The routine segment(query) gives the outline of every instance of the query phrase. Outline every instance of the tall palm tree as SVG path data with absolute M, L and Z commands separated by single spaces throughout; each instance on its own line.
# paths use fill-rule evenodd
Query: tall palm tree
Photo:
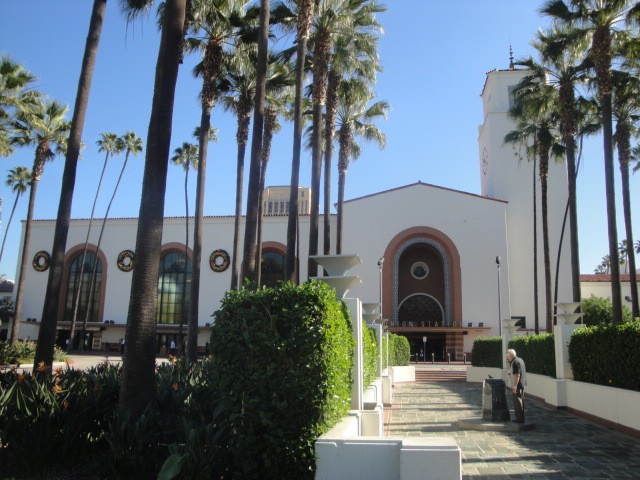
M 271 146 L 274 134 L 280 131 L 281 127 L 278 117 L 286 113 L 293 97 L 293 76 L 292 64 L 278 61 L 277 56 L 272 56 L 269 65 L 269 76 L 266 86 L 265 111 L 263 139 L 261 158 L 260 178 L 259 187 L 257 236 L 256 261 L 257 269 L 256 284 L 261 285 L 262 243 L 263 206 L 263 194 L 265 186 L 267 166 L 270 158 Z
M 12 116 L 12 112 L 23 109 L 33 98 L 38 96 L 38 94 L 29 90 L 29 85 L 36 80 L 36 76 L 25 70 L 23 66 L 14 62 L 9 56 L 2 56 L 0 59 L 0 134 L 2 134 L 4 148 L 2 156 L 8 156 L 11 152 L 11 146 L 9 142 L 8 132 L 9 122 Z
M 186 304 L 186 287 L 189 258 L 188 254 L 189 238 L 189 213 L 188 190 L 188 181 L 189 171 L 192 167 L 197 170 L 197 165 L 199 153 L 197 145 L 184 142 L 181 147 L 176 148 L 171 159 L 174 165 L 182 167 L 185 173 L 184 190 L 185 202 L 185 273 L 183 276 L 181 313 L 179 328 L 179 333 L 178 337 L 180 342 L 183 342 L 182 335 L 183 325 L 187 319 Z
M 25 279 L 27 270 L 32 221 L 38 183 L 44 170 L 45 162 L 52 159 L 58 154 L 64 153 L 67 143 L 70 126 L 66 119 L 67 107 L 56 101 L 35 103 L 28 111 L 19 112 L 12 126 L 14 131 L 12 141 L 16 146 L 35 146 L 35 155 L 31 178 L 27 216 L 25 224 L 19 275 L 16 293 L 14 322 L 11 334 L 11 343 L 15 344 L 18 339 L 19 327 L 22 313 Z
M 536 40 L 532 44 L 540 54 L 543 63 L 537 62 L 531 58 L 519 63 L 531 70 L 531 74 L 527 76 L 528 81 L 539 83 L 544 81 L 557 85 L 560 105 L 560 117 L 559 128 L 566 151 L 568 186 L 568 200 L 569 216 L 571 271 L 573 302 L 581 302 L 577 202 L 577 194 L 576 139 L 578 127 L 576 100 L 576 87 L 585 81 L 585 69 L 582 65 L 585 48 L 582 36 L 578 30 L 556 24 L 550 30 L 537 32 Z
M 343 210 L 346 175 L 350 159 L 357 159 L 360 154 L 360 148 L 356 141 L 359 136 L 364 140 L 374 142 L 382 149 L 386 144 L 386 137 L 373 122 L 382 118 L 386 119 L 389 108 L 389 104 L 385 101 L 370 102 L 375 98 L 367 84 L 355 78 L 350 79 L 342 81 L 340 87 L 337 115 L 339 151 L 338 170 L 339 177 L 338 188 L 337 224 L 336 254 L 342 254 Z
M 74 293 L 73 310 L 71 321 L 70 340 L 67 347 L 68 351 L 72 349 L 75 332 L 77 315 L 81 297 L 82 297 L 82 279 L 84 274 L 85 260 L 94 217 L 96 204 L 98 199 L 102 183 L 108 162 L 110 156 L 119 153 L 122 149 L 121 143 L 117 135 L 113 133 L 103 133 L 100 140 L 96 142 L 99 152 L 106 152 L 93 203 L 86 236 L 81 259 L 81 264 L 79 274 L 79 280 L 75 283 L 77 291 Z M 82 350 L 85 342 L 81 341 L 78 346 Z M 86 308 L 90 310 L 89 303 Z
M 636 125 L 640 116 L 640 103 L 638 99 L 640 92 L 640 82 L 636 76 L 624 72 L 614 71 L 614 81 L 613 114 L 616 120 L 614 139 L 617 146 L 619 165 L 620 171 L 625 230 L 625 237 L 620 243 L 623 247 L 619 251 L 621 261 L 625 259 L 625 274 L 628 267 L 630 279 L 632 311 L 633 317 L 640 317 L 640 309 L 638 295 L 638 288 L 635 257 L 633 250 L 633 235 L 629 173 L 631 161 L 631 135 L 637 135 L 638 130 Z
M 118 177 L 117 181 L 103 217 L 101 227 L 96 246 L 96 254 L 94 257 L 94 262 L 91 269 L 92 274 L 89 285 L 88 305 L 92 305 L 94 292 L 94 286 L 96 282 L 98 270 L 98 253 L 100 249 L 107 220 L 111 207 L 117 192 L 129 159 L 130 154 L 137 156 L 141 153 L 143 148 L 142 143 L 142 139 L 136 135 L 134 131 L 127 131 L 123 136 L 118 139 L 118 144 L 119 151 L 126 150 L 125 158 Z M 85 338 L 87 325 L 89 318 L 90 310 L 87 308 L 83 322 L 82 334 L 81 338 Z
M 515 95 L 516 101 L 510 113 L 517 121 L 516 129 L 505 136 L 505 143 L 513 143 L 524 145 L 527 151 L 527 155 L 537 157 L 538 163 L 538 173 L 540 180 L 544 272 L 545 284 L 545 307 L 546 331 L 551 332 L 554 324 L 552 304 L 550 254 L 549 246 L 547 184 L 550 157 L 561 158 L 564 154 L 564 149 L 559 143 L 558 134 L 556 127 L 559 123 L 559 114 L 557 110 L 558 100 L 558 91 L 552 84 L 530 82 L 526 78 L 515 88 Z
M 240 230 L 242 211 L 244 168 L 245 155 L 256 85 L 256 71 L 250 53 L 246 47 L 241 47 L 236 50 L 229 63 L 229 69 L 225 79 L 228 83 L 228 92 L 221 100 L 226 111 L 231 111 L 236 115 L 237 125 L 236 133 L 237 151 L 236 190 L 233 252 L 231 261 L 232 271 L 230 289 L 237 289 L 239 285 Z
M 85 48 L 72 118 L 67 149 L 52 249 L 49 273 L 35 356 L 35 364 L 42 362 L 50 369 L 52 365 L 56 332 L 58 309 L 60 298 L 60 291 L 71 211 L 78 159 L 82 141 L 82 136 L 92 80 L 106 6 L 106 0 L 94 0 L 93 6 Z
M 333 143 L 336 126 L 336 120 L 338 104 L 338 92 L 341 80 L 347 75 L 351 75 L 374 84 L 377 73 L 381 68 L 377 52 L 377 45 L 378 35 L 356 30 L 348 35 L 339 35 L 333 43 L 328 78 L 324 132 L 324 230 L 323 250 L 325 255 L 329 254 L 331 250 L 330 223 L 331 207 L 331 175 L 333 156 Z
M 287 244 L 286 277 L 292 281 L 297 281 L 296 258 L 296 249 L 298 237 L 298 218 L 299 210 L 298 199 L 300 158 L 302 146 L 303 116 L 303 102 L 305 74 L 305 61 L 310 30 L 314 14 L 315 0 L 297 0 L 296 25 L 296 42 L 297 48 L 296 55 L 294 108 L 293 149 L 290 188 L 290 195 L 287 232 Z M 317 195 L 317 192 L 311 194 Z
M 602 259 L 600 264 L 595 269 L 594 273 L 599 274 L 609 274 L 610 272 L 611 263 L 609 255 L 605 255 Z
M 179 66 L 182 60 L 187 0 L 167 0 L 164 4 L 161 38 L 157 62 L 151 113 L 148 132 L 145 165 L 135 250 L 136 256 L 136 265 L 133 272 L 126 332 L 127 349 L 125 350 L 119 399 L 119 410 L 131 411 L 138 417 L 153 397 L 154 391 L 156 313 L 157 309 L 157 287 L 164 214 L 164 204 L 170 145 L 174 99 Z M 122 4 L 132 13 L 141 11 L 137 0 L 124 0 Z
M 260 0 L 260 13 L 257 56 L 256 63 L 256 75 L 254 103 L 253 107 L 254 115 L 254 126 L 253 124 L 248 188 L 247 197 L 247 209 L 245 223 L 245 234 L 242 276 L 255 283 L 257 276 L 256 260 L 257 244 L 257 234 L 260 194 L 261 164 L 262 155 L 264 120 L 268 59 L 268 44 L 270 33 L 270 0 Z
M 611 259 L 612 321 L 616 324 L 622 322 L 622 312 L 620 274 L 618 261 L 614 171 L 612 104 L 613 81 L 611 71 L 612 66 L 613 40 L 619 27 L 624 21 L 628 14 L 633 13 L 630 0 L 548 0 L 541 9 L 542 13 L 568 25 L 577 26 L 590 41 L 590 56 L 594 67 L 598 101 L 601 108 L 607 212 L 607 225 L 609 241 L 609 255 Z
M 318 253 L 318 232 L 320 187 L 323 147 L 322 136 L 323 110 L 327 97 L 327 93 L 330 56 L 333 44 L 339 36 L 351 36 L 361 32 L 366 29 L 381 29 L 375 18 L 375 14 L 384 10 L 376 0 L 322 0 L 318 3 L 312 29 L 313 47 L 313 79 L 312 98 L 313 110 L 311 143 L 312 147 L 311 188 L 312 193 L 310 215 L 309 252 L 310 256 Z M 313 260 L 309 258 L 308 269 L 310 277 L 317 266 Z
M 201 107 L 201 119 L 198 131 L 199 151 L 194 220 L 194 238 L 191 295 L 187 344 L 187 358 L 192 362 L 196 362 L 197 352 L 197 332 L 199 312 L 198 306 L 200 289 L 200 269 L 202 245 L 202 233 L 208 142 L 212 139 L 209 134 L 211 130 L 211 113 L 215 101 L 220 95 L 217 85 L 222 67 L 223 49 L 223 42 L 235 35 L 237 26 L 231 19 L 242 18 L 248 0 L 192 0 L 193 18 L 192 28 L 194 35 L 187 40 L 190 49 L 198 49 L 202 51 L 203 59 L 194 73 L 202 77 L 202 88 L 200 93 Z
M 9 229 L 20 197 L 25 193 L 31 181 L 31 172 L 27 167 L 19 166 L 9 170 L 5 183 L 15 193 L 15 198 L 9 219 L 6 225 L 1 248 L 0 249 L 0 261 L 2 257 Z

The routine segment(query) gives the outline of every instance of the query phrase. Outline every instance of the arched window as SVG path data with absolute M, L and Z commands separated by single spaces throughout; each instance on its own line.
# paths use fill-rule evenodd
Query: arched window
M 181 320 L 183 309 L 185 313 L 184 317 L 182 321 L 186 325 L 188 321 L 188 315 L 190 303 L 191 277 L 191 262 L 185 262 L 185 256 L 184 252 L 173 251 L 163 256 L 160 263 L 158 283 L 158 296 L 157 323 L 168 324 L 179 324 Z
M 285 257 L 280 251 L 269 251 L 262 254 L 261 265 L 261 285 L 269 287 L 275 287 L 285 280 Z
M 444 313 L 441 305 L 432 296 L 424 294 L 415 294 L 406 298 L 399 307 L 398 316 L 399 322 L 404 322 L 409 326 L 444 326 Z
M 73 259 L 70 267 L 67 286 L 67 294 L 65 304 L 65 320 L 71 321 L 73 317 L 74 307 L 75 300 L 79 292 L 79 298 L 76 322 L 83 322 L 86 317 L 89 322 L 98 321 L 99 309 L 101 300 L 102 272 L 102 263 L 99 257 L 96 266 L 96 274 L 93 281 L 93 294 L 91 297 L 91 302 L 89 305 L 89 290 L 91 281 L 93 274 L 93 268 L 96 257 L 95 253 L 87 251 L 84 257 L 84 268 L 82 268 L 82 261 L 83 257 L 82 252 Z M 87 311 L 89 314 L 87 318 Z

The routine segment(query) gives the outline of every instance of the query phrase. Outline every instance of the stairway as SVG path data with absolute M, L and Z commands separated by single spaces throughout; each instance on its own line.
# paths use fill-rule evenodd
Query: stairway
M 444 368 L 424 369 L 416 370 L 415 375 L 416 383 L 451 382 L 466 382 L 466 369 L 463 370 L 459 369 L 449 369 Z

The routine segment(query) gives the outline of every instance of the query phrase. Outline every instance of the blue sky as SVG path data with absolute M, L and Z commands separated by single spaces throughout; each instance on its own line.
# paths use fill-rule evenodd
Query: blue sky
M 379 126 L 387 136 L 387 148 L 381 152 L 374 145 L 365 145 L 361 157 L 350 165 L 346 185 L 347 199 L 420 181 L 479 194 L 480 188 L 477 141 L 478 127 L 483 121 L 480 95 L 488 70 L 508 68 L 510 44 L 517 59 L 533 53 L 529 44 L 537 29 L 549 24 L 536 12 L 541 2 L 529 0 L 386 0 L 387 11 L 378 17 L 385 30 L 379 45 L 384 68 L 376 87 L 377 96 L 391 103 L 390 118 Z M 146 140 L 159 38 L 154 15 L 128 26 L 119 11 L 119 1 L 108 2 L 83 137 L 86 146 L 79 167 L 71 217 L 89 217 L 103 157 L 95 145 L 100 133 L 133 131 Z M 38 76 L 36 89 L 73 107 L 92 2 L 88 0 L 3 0 L 0 4 L 3 26 L 0 32 L 0 54 L 7 54 Z M 602 157 L 599 139 L 588 141 L 578 182 L 581 272 L 590 273 L 608 251 Z M 211 122 L 219 131 L 219 142 L 210 145 L 209 152 L 205 215 L 231 215 L 234 211 L 236 158 L 235 119 L 216 107 Z M 199 123 L 200 111 L 197 98 L 201 83 L 192 77 L 192 69 L 199 59 L 192 55 L 181 67 L 174 112 L 172 149 L 189 140 L 194 127 Z M 109 216 L 132 217 L 138 216 L 144 155 L 129 161 L 125 178 Z M 64 158 L 58 158 L 47 164 L 38 191 L 34 219 L 50 219 L 56 217 Z M 275 137 L 266 185 L 289 185 L 292 150 L 292 129 L 288 125 Z M 27 196 L 21 199 L 9 235 L 0 271 L 10 278 L 15 276 L 20 233 L 19 221 L 26 217 Z M 170 165 L 165 210 L 167 216 L 184 215 L 183 169 Z M 96 215 L 102 216 L 124 157 L 111 159 Z M 16 165 L 32 166 L 34 150 L 22 149 L 3 161 L 0 178 Z M 4 200 L 1 233 L 6 225 L 14 197 L 2 181 L 0 193 Z M 302 158 L 300 185 L 310 185 L 310 156 L 305 151 Z M 638 186 L 640 174 L 631 177 L 634 205 L 640 205 Z M 337 173 L 334 166 L 332 202 L 337 200 Z M 195 191 L 195 174 L 190 187 L 191 216 Z M 618 229 L 623 232 L 620 202 Z M 640 235 L 636 221 L 636 238 Z

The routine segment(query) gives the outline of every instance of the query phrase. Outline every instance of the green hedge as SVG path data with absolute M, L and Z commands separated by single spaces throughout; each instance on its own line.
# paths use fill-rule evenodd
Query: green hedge
M 366 389 L 377 376 L 377 366 L 378 350 L 376 333 L 374 329 L 368 327 L 365 321 L 362 322 L 363 334 L 363 389 Z
M 485 367 L 502 368 L 502 342 L 501 337 L 479 337 L 474 342 L 472 349 L 472 366 L 479 367 Z
M 554 336 L 551 332 L 542 334 L 517 336 L 510 339 L 509 344 L 509 348 L 513 348 L 516 352 L 518 357 L 522 358 L 525 362 L 527 372 L 537 374 L 548 376 L 555 378 L 556 374 L 555 369 L 555 357 Z
M 394 334 L 390 334 L 389 364 L 392 366 L 407 366 L 410 362 L 410 346 L 406 337 Z
M 324 283 L 314 281 L 297 286 L 287 282 L 278 288 L 244 289 L 225 293 L 220 310 L 215 313 L 210 345 L 219 388 L 231 434 L 229 459 L 236 478 L 250 479 L 313 478 L 315 466 L 314 441 L 348 413 L 350 405 L 351 373 L 354 344 L 349 315 L 345 305 L 335 297 L 335 291 Z
M 617 325 L 601 324 L 579 329 L 573 334 L 569 347 L 569 357 L 575 380 L 621 388 L 640 391 L 640 327 L 640 320 Z

